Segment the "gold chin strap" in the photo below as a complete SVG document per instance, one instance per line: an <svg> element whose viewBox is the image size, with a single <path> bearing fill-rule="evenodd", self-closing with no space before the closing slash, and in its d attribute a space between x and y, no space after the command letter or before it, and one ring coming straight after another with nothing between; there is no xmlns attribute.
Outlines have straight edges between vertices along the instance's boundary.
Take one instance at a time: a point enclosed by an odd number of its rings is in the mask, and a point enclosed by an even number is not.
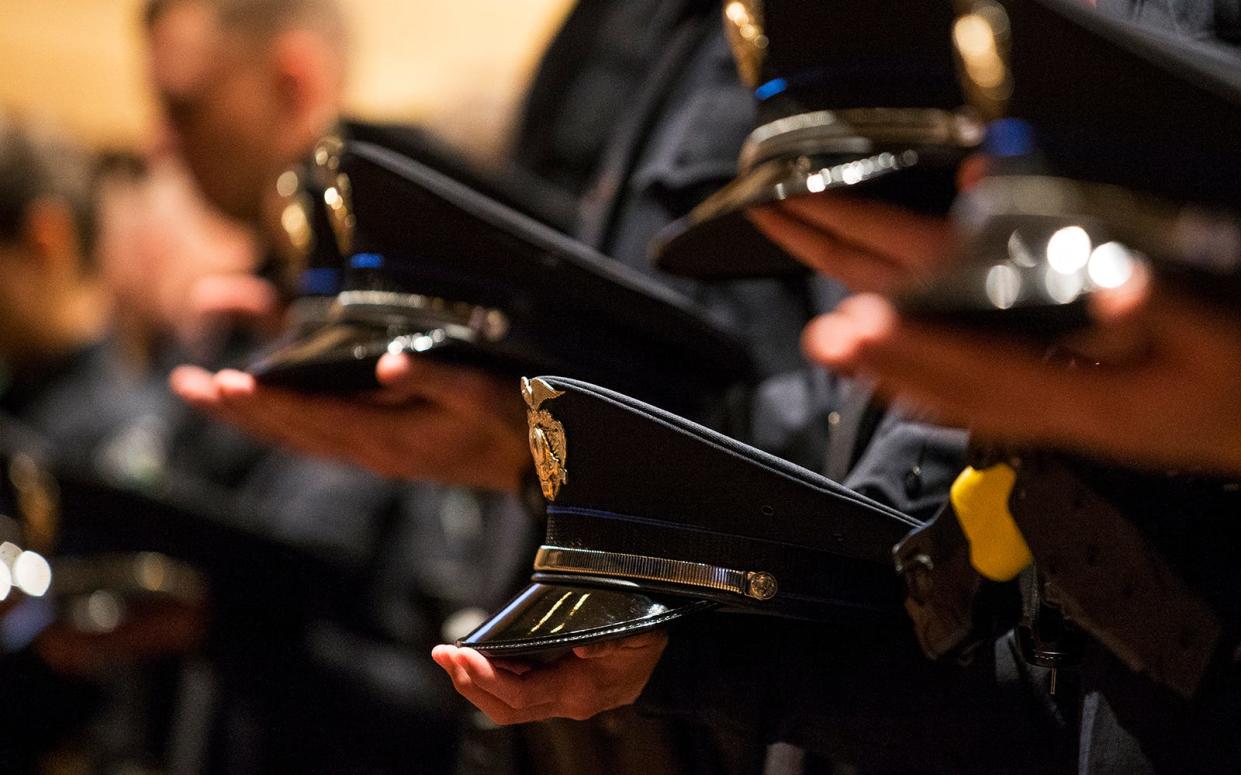
<svg viewBox="0 0 1241 775"><path fill-rule="evenodd" d="M572 573L651 581L721 591L761 601L773 599L778 591L778 583L773 575L760 571L743 571L700 563L641 555L542 545L537 553L533 570L566 573Z"/></svg>
<svg viewBox="0 0 1241 775"><path fill-rule="evenodd" d="M984 127L969 110L952 111L932 108L906 108L872 107L814 111L782 117L755 128L747 138L739 155L739 167L745 171L766 160L802 154L810 155L828 153L868 153L876 147L947 146L970 150L983 140Z"/></svg>

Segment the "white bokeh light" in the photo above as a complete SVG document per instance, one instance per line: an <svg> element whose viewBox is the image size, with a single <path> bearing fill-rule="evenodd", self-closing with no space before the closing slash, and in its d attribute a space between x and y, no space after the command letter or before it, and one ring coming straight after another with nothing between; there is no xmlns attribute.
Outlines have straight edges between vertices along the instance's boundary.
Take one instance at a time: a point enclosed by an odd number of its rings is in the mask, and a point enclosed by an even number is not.
<svg viewBox="0 0 1241 775"><path fill-rule="evenodd" d="M1017 270L1006 264L997 264L988 271L985 285L988 298L994 306L1000 309L1007 309L1013 306L1019 298L1021 286L1021 277Z"/></svg>
<svg viewBox="0 0 1241 775"><path fill-rule="evenodd" d="M1094 249L1090 255L1087 271L1091 281L1100 288L1116 288L1125 284L1133 275L1136 265L1136 261L1132 253L1118 242L1107 242Z"/></svg>
<svg viewBox="0 0 1241 775"><path fill-rule="evenodd" d="M13 583L26 594L35 597L41 597L48 591L52 578L52 572L48 561L37 553L32 551L24 551L17 559L14 565L12 573Z"/></svg>
<svg viewBox="0 0 1241 775"><path fill-rule="evenodd" d="M1091 254L1092 242L1088 233L1080 226L1069 226L1057 230L1049 239L1046 249L1048 262L1055 271L1064 274L1072 274L1080 271L1086 266Z"/></svg>

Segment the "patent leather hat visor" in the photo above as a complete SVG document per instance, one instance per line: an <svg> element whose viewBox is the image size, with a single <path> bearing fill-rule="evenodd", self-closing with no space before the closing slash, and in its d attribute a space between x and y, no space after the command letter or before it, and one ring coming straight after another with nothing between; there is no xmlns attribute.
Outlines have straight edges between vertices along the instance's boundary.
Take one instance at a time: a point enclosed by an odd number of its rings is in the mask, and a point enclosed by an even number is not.
<svg viewBox="0 0 1241 775"><path fill-rule="evenodd" d="M375 371L378 360L388 349L394 338L386 329L360 323L336 322L325 324L304 335L277 345L246 367L261 384L307 392L347 393L378 388Z"/></svg>
<svg viewBox="0 0 1241 775"><path fill-rule="evenodd" d="M475 345L494 336L497 322L482 308L411 294L377 291L344 291L338 296L323 325L308 327L308 332L291 336L247 368L262 383L310 392L346 393L380 387L375 376L376 363L386 353L411 353L455 361L502 363L503 351L485 359Z"/></svg>
<svg viewBox="0 0 1241 775"><path fill-rule="evenodd" d="M689 614L715 607L714 602L679 596L658 594L629 583L600 584L598 580L556 577L542 574L503 609L456 644L475 649L490 657L526 657L553 658L563 651L579 646L629 636L656 629Z"/></svg>
<svg viewBox="0 0 1241 775"><path fill-rule="evenodd" d="M759 163L693 209L690 214L665 228L652 243L652 256L657 268L674 274L705 279L778 276L806 271L803 266L769 239L746 217L746 211L791 199L815 196L853 196L885 201L921 212L941 215L947 213L955 194L956 165L962 154L956 149L905 150L893 152L885 151L868 156L832 154L783 156Z"/></svg>

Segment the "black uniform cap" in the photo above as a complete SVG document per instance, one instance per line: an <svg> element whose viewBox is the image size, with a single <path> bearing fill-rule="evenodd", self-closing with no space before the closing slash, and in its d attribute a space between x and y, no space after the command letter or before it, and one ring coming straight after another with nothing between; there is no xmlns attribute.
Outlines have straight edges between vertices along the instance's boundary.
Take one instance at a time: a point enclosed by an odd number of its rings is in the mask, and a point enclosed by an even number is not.
<svg viewBox="0 0 1241 775"><path fill-rule="evenodd" d="M364 142L384 147L479 191L542 223L568 223L562 200L566 195L513 167L504 175L486 175L456 152L415 126L345 120L317 143L310 156L288 170L278 183L283 208L281 221L286 244L281 252L289 258L287 283L295 295L290 306L286 331L266 351L268 355L279 353L270 364L270 378L299 389L311 391L339 391L378 387L373 368L377 356L362 358L333 357L319 365L315 355L305 350L307 336L333 318L332 301L343 290L351 255L349 213L345 192L349 181L340 179L340 161L346 142ZM267 375L270 361L265 354L254 367ZM318 353L325 345L317 342L312 349Z"/></svg>
<svg viewBox="0 0 1241 775"><path fill-rule="evenodd" d="M1241 131L1241 58L1236 50L1181 37L1104 14L1074 0L1002 0L978 5L977 17L989 7L1003 9L996 44L1007 63L1006 83L990 93L977 84L968 65L962 67L964 87L972 102L990 118L1004 117L1023 120L1032 128L1032 142L1048 175L1111 184L1156 195L1172 201L1211 204L1235 210L1241 203L1241 175L1236 174L1236 138Z"/></svg>
<svg viewBox="0 0 1241 775"><path fill-rule="evenodd" d="M575 380L547 377L522 382L529 413L532 452L548 506L546 539L535 560L532 585L460 643L494 656L539 654L648 630L695 611L722 606L797 618L818 618L839 607L898 611L901 590L891 568L891 549L917 522L815 474L635 399Z"/></svg>
<svg viewBox="0 0 1241 775"><path fill-rule="evenodd" d="M251 367L259 379L275 384L305 383L308 375L330 374L362 361L370 371L383 352L405 350L514 375L535 369L558 370L635 391L678 407L688 407L750 375L750 358L738 339L715 324L700 307L666 287L603 256L542 223L389 148L366 142L345 142L338 159L339 183L327 195L340 205L333 221L350 254L344 290L338 297L330 324Z"/></svg>
<svg viewBox="0 0 1241 775"><path fill-rule="evenodd" d="M956 26L963 87L978 110L992 118L986 143L998 173L961 196L955 212L974 260L919 295L902 301L908 312L948 316L969 324L1003 323L1053 334L1088 322L1083 300L1092 289L1120 283L1137 263L1147 260L1168 277L1190 282L1197 291L1236 302L1241 296L1237 259L1241 241L1236 215L1241 203L1241 168L1234 141L1241 129L1241 59L1234 50L1181 38L1106 15L1073 0L988 0L972 4Z"/></svg>
<svg viewBox="0 0 1241 775"><path fill-rule="evenodd" d="M924 211L946 213L955 192L955 169L962 156L982 138L977 124L957 111L964 101L959 89L950 39L954 15L951 2L852 0L804 1L725 2L725 20L740 68L752 82L759 105L759 124L742 149L739 177L658 236L652 247L657 265L665 271L699 277L757 276L802 271L801 267L754 228L744 217L745 209L786 199L828 192L843 192L891 201Z"/></svg>

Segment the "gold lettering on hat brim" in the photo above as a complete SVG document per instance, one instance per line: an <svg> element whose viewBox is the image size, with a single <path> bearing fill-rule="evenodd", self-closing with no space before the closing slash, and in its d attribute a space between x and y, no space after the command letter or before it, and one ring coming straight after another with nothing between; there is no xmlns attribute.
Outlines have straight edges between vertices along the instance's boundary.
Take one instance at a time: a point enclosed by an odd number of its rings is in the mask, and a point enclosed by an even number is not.
<svg viewBox="0 0 1241 775"><path fill-rule="evenodd" d="M537 378L533 380L523 377L521 381L521 391L528 408L529 444L535 467L544 497L549 501L554 501L563 485L567 482L567 442L564 426L542 407L544 402L564 395L563 391L554 390L546 381Z"/></svg>

